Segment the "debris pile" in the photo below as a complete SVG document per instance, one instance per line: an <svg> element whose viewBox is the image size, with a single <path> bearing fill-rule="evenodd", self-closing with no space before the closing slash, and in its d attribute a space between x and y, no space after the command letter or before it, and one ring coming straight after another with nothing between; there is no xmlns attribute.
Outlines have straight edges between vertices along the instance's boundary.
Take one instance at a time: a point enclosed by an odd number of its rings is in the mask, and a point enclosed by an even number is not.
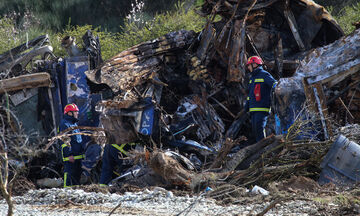
<svg viewBox="0 0 360 216"><path fill-rule="evenodd" d="M202 32L185 31L171 32L162 37L132 47L102 63L99 41L88 32L82 37L88 49L79 51L71 36L64 38L63 45L70 57L63 60L43 61L37 68L37 73L32 74L29 83L17 81L27 79L22 76L0 81L0 93L14 91L25 88L39 88L39 102L43 107L37 114L43 117L43 124L47 124L48 134L57 135L55 130L62 109L69 101L78 104L80 109L79 120L85 135L92 135L87 131L105 131L108 144L137 143L139 147L129 155L135 166L116 179L128 183L137 178L142 180L142 185L157 185L178 186L196 191L203 190L210 185L216 189L214 194L226 193L240 186L257 185L263 186L272 181L296 175L317 178L321 172L320 163L334 141L334 136L330 116L340 124L358 123L360 101L358 95L360 62L359 53L359 29L345 38L339 26L324 8L310 0L232 1L221 1L207 0L198 13L210 17ZM273 111L267 134L274 134L256 143L252 133L248 114L244 110L250 74L245 69L245 60L251 55L258 55L264 60L266 69L279 81L273 99ZM66 131L51 140L68 137ZM41 98L46 98L48 102L43 104ZM42 95L39 87L44 87Z"/></svg>
<svg viewBox="0 0 360 216"><path fill-rule="evenodd" d="M257 183L261 185L270 181L295 174L314 177L320 172L319 164L332 142L326 106L324 98L328 91L321 91L312 97L319 97L321 109L309 102L313 109L307 108L300 110L311 93L304 94L303 78L309 80L316 76L320 77L337 75L346 78L348 74L356 73L359 69L342 64L357 65L357 51L353 49L338 59L337 51L353 46L352 41L356 41L357 34L337 41L343 34L341 29L324 8L310 1L300 0L295 1L206 1L199 12L211 18L199 35L184 31L170 33L161 38L140 44L120 53L96 69L87 72L87 77L94 83L108 85L115 93L115 97L109 101L103 101L97 105L102 125L116 141L122 143L142 140L153 149L151 153L145 152L144 156L155 172L176 185L186 185L193 189L204 183L215 182L225 176L228 182L237 185L245 185ZM284 136L271 136L255 145L247 114L242 111L247 93L248 76L245 71L245 60L252 55L258 55L262 57L268 70L280 80L274 99L278 123L276 128L269 128L269 132L286 135ZM201 170L192 171L181 166L184 162L168 156L164 149L176 149L186 157L195 156L201 163ZM330 66L324 62L334 55L333 71L320 68L313 70L306 62L313 64L317 52L317 58L325 68ZM333 85L344 85L343 79L333 78ZM220 15L222 20L214 22L215 15ZM305 111L310 114L306 119L302 116ZM312 49L325 45L329 46L312 51ZM309 136L304 136L306 129ZM300 138L308 140L295 141Z"/></svg>

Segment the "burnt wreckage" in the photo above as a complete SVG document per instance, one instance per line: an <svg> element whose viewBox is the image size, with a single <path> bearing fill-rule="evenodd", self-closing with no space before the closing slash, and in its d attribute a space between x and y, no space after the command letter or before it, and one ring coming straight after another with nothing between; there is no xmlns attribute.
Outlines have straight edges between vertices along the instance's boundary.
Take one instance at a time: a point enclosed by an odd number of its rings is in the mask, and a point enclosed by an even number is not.
<svg viewBox="0 0 360 216"><path fill-rule="evenodd" d="M209 18L202 32L184 31L172 32L162 37L136 45L120 53L103 63L99 59L99 53L88 55L93 63L88 62L77 55L83 55L75 48L71 37L64 38L64 46L75 59L65 61L67 75L56 88L66 87L68 96L72 102L83 104L83 125L96 127L89 130L105 130L109 142L121 144L139 141L154 150L151 154L145 152L143 156L152 170L172 184L190 185L191 189L206 179L222 178L237 168L245 169L266 151L284 143L281 136L272 136L254 145L248 116L243 110L247 94L247 87L249 76L245 71L245 63L248 56L257 55L263 58L267 69L280 82L275 91L273 109L274 116L267 133L289 134L289 130L302 111L306 101L307 109L320 115L317 127L320 133L310 133L313 137L327 140L332 135L328 115L336 114L334 118L343 119L344 115L348 116L350 122L355 122L360 103L357 91L359 80L359 51L351 46L358 46L359 31L345 38L344 33L336 22L323 7L308 0L235 1L231 0L216 1L206 0L198 13ZM204 168L218 169L222 167L224 172L195 174ZM299 164L274 164L289 170ZM92 121L86 123L87 114L97 110ZM239 178L245 173L229 179L239 183L247 180ZM177 149L182 155L173 151L159 152L158 149ZM276 173L276 169L268 167L267 173ZM343 112L344 103L348 103L349 107ZM80 67L77 62L83 62L86 67ZM53 114L53 126L58 120ZM231 159L227 158L227 154L234 154ZM81 81L77 87L74 80ZM178 166L177 161L186 166ZM300 136L302 140L309 136ZM253 170L243 171L249 174ZM346 94L345 100L340 98ZM104 95L110 95L107 100Z"/></svg>
<svg viewBox="0 0 360 216"><path fill-rule="evenodd" d="M253 55L260 55L265 61L266 67L277 79L294 75L300 61L311 49L331 43L343 36L341 29L324 8L310 1L206 1L199 12L210 17L203 31L198 34L191 32L183 31L171 33L161 38L140 44L120 53L107 61L98 69L86 72L89 79L95 83L108 85L116 94L113 100L102 103L99 107L104 128L108 130L114 130L114 138L118 137L115 132L125 125L113 124L113 119L124 118L133 115L133 123L138 133L149 134L142 132L141 115L147 114L131 111L133 105L136 111L135 101L141 100L143 104L152 99L148 109L157 110L158 112L151 111L150 126L154 129L164 130L169 133L171 138L168 142L176 146L200 145L205 148L218 149L226 138L234 139L242 135L249 135L245 113L241 112L247 95L247 87L248 77L244 68L247 57ZM220 15L222 19L216 22L213 21L216 15ZM154 123L153 119L160 121ZM131 124L130 120L125 124Z"/></svg>

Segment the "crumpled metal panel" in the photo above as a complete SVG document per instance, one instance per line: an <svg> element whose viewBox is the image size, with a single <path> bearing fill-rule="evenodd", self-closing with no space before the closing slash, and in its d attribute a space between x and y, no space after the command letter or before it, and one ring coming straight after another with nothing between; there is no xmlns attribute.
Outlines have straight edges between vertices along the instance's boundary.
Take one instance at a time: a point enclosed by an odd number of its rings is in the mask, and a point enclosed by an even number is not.
<svg viewBox="0 0 360 216"><path fill-rule="evenodd" d="M89 62L87 56L77 56L75 57L66 58L65 60L66 82L68 103L74 103L78 105L79 109L79 124L89 126L97 126L99 122L98 118L98 114L94 112L94 107L97 102L101 100L101 94L90 94L90 89L87 83L85 72L89 69Z"/></svg>
<svg viewBox="0 0 360 216"><path fill-rule="evenodd" d="M245 86L244 77L240 70L234 70L238 65L239 59L245 58L254 55L260 55L264 60L270 72L276 77L287 76L291 76L295 71L291 64L296 64L296 60L301 59L311 49L331 43L345 34L337 23L323 7L310 0L296 0L280 1L276 0L270 1L260 0L256 2L255 6L251 8L252 1L226 1L219 4L219 1L213 0L207 0L202 7L202 13L212 16L214 9L218 15L223 16L223 20L216 23L209 22L207 26L215 26L216 31L212 38L208 38L209 29L205 28L203 32L201 42L198 49L203 50L205 42L213 41L213 44L207 45L208 54L205 61L202 61L203 66L209 70L209 64L220 59L227 65L228 72L227 81L234 81L241 82ZM287 67L283 67L281 71L273 71L276 59L274 52L279 45L281 42L283 61L287 63ZM240 33L243 27L239 21L245 19L246 24L247 44L244 52L243 46L238 46L240 43ZM248 40L253 40L252 46L249 46ZM239 9L234 14L234 11L238 3ZM250 9L249 17L246 17L246 12ZM212 50L216 50L216 55L212 54ZM234 55L239 55L235 59Z"/></svg>
<svg viewBox="0 0 360 216"><path fill-rule="evenodd" d="M339 82L344 79L348 76L359 71L360 67L360 28L348 36L340 39L333 43L323 47L318 48L313 51L300 62L300 65L295 72L294 77L299 78L304 77L308 77L307 82L311 84L318 82L325 83L330 82L328 86L331 86Z"/></svg>
<svg viewBox="0 0 360 216"><path fill-rule="evenodd" d="M191 44L195 36L195 32L191 31L181 30L181 31L169 33L162 37L146 42L140 44L130 48L122 52L105 62L102 67L95 70L87 71L86 74L91 81L98 84L106 84L115 92L122 90L128 90L135 86L140 85L153 78L157 73L163 69L163 54L185 49Z"/></svg>
<svg viewBox="0 0 360 216"><path fill-rule="evenodd" d="M88 64L88 58L85 56L81 56L79 57L73 57L65 59L65 69L67 72L67 78L68 82L67 89L67 96L71 98L72 97L87 97L87 96L90 92L89 88L86 82L86 77L81 75L83 73L89 69Z"/></svg>
<svg viewBox="0 0 360 216"><path fill-rule="evenodd" d="M278 122L279 131L284 132L293 122L298 114L304 107L306 97L304 92L303 79L308 85L317 84L321 84L325 85L324 91L330 91L330 88L338 84L348 77L355 73L359 74L360 70L360 28L348 36L341 38L335 42L326 46L315 49L302 60L293 77L280 79L275 91L275 101L276 113L279 117Z"/></svg>

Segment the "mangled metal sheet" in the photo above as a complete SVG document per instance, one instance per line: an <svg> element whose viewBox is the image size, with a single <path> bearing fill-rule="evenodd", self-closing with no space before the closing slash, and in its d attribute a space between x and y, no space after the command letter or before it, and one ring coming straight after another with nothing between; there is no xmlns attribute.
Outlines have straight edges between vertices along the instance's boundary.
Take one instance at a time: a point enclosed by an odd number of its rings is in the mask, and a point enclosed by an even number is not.
<svg viewBox="0 0 360 216"><path fill-rule="evenodd" d="M101 84L99 83L107 84L114 92L118 92L120 90L128 90L135 86L140 85L148 80L151 80L155 74L162 70L163 56L166 53L176 52L176 50L182 50L187 48L192 43L195 33L191 31L184 31L174 32L170 33L162 37L146 42L142 43L122 52L105 62L99 69L86 72L88 78L95 83Z"/></svg>
<svg viewBox="0 0 360 216"><path fill-rule="evenodd" d="M312 84L319 82L323 84L327 84L328 87L331 87L345 79L349 76L359 71L360 67L360 30L357 30L347 37L344 37L331 44L317 49L310 53L301 63L299 67L293 77L307 77L307 83Z"/></svg>
<svg viewBox="0 0 360 216"><path fill-rule="evenodd" d="M202 38L198 50L202 50L206 49L209 53L213 53L212 50L216 50L216 54L210 54L205 57L197 55L202 60L202 64L207 68L211 70L208 66L213 61L218 59L224 62L228 69L227 81L240 81L244 82L245 76L244 59L252 55L258 55L262 56L266 64L274 75L278 78L282 76L291 76L297 63L296 60L304 56L304 52L316 47L325 45L333 42L342 36L343 32L337 23L323 7L309 0L265 1L224 1L219 4L220 1L212 0L205 2L202 8L201 13L205 15L211 15L218 14L224 18L220 22L209 23L202 33ZM230 69L235 67L241 68L236 74ZM203 41L212 41L214 46L208 45ZM236 45L246 41L246 47ZM242 23L246 23L246 38L243 30L245 29ZM233 55L241 55L235 59L231 61ZM208 33L215 30L213 34Z"/></svg>
<svg viewBox="0 0 360 216"><path fill-rule="evenodd" d="M65 59L66 86L66 92L68 103L74 103L78 105L79 109L79 122L81 125L92 126L98 126L99 121L96 113L94 109L96 103L102 99L100 94L90 94L90 88L87 83L85 72L89 70L89 60L87 56L73 56Z"/></svg>
<svg viewBox="0 0 360 216"><path fill-rule="evenodd" d="M341 38L333 43L323 47L318 48L313 51L302 60L293 77L280 79L275 91L276 93L276 102L277 112L282 122L281 127L287 129L293 122L295 118L304 107L304 104L307 98L308 109L315 112L319 112L322 122L324 130L329 127L329 122L326 127L323 122L327 117L328 110L327 106L339 99L341 103L337 110L345 110L351 113L340 97L347 91L354 88L353 94L348 94L346 100L351 101L353 105L360 105L358 101L354 99L360 76L360 30L356 30L351 35ZM358 110L352 110L357 115Z"/></svg>

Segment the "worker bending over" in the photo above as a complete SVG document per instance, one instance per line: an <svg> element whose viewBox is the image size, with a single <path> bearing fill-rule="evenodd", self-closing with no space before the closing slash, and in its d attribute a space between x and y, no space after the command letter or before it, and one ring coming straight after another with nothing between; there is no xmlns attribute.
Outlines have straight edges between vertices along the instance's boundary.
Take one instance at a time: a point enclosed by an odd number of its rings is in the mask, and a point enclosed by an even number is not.
<svg viewBox="0 0 360 216"><path fill-rule="evenodd" d="M127 157L128 152L127 151L131 149L131 147L135 145L135 143L127 143L129 144L123 143L125 144L106 144L104 150L102 161L102 167L99 185L104 186L108 184L109 184L112 179L115 167L118 166L122 172L124 168L124 158Z"/></svg>

